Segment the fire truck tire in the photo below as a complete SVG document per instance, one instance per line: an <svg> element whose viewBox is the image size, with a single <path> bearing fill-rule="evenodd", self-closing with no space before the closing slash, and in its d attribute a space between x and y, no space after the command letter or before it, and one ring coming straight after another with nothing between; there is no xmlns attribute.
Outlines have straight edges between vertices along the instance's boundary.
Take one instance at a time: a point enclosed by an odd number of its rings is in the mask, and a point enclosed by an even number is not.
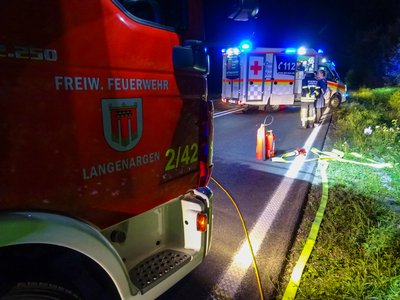
<svg viewBox="0 0 400 300"><path fill-rule="evenodd" d="M50 300L82 300L79 296L70 290L60 286L54 284L43 282L20 282L15 285L9 289L7 293L1 296L1 300Z"/></svg>
<svg viewBox="0 0 400 300"><path fill-rule="evenodd" d="M32 300L36 299L45 300L103 300L120 299L119 293L112 280L102 267L88 257L78 252L73 251L69 249L53 245L31 244L27 244L0 248L0 300Z"/></svg>
<svg viewBox="0 0 400 300"><path fill-rule="evenodd" d="M330 107L334 109L339 107L341 103L341 101L338 96L334 95L336 96L333 96L330 100L330 104L329 102Z"/></svg>

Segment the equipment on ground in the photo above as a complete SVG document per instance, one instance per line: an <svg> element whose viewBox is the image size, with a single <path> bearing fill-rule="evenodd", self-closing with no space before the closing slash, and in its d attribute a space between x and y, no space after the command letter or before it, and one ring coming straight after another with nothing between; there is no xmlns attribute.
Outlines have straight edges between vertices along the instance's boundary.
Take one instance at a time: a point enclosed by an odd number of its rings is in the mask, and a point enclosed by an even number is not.
<svg viewBox="0 0 400 300"><path fill-rule="evenodd" d="M257 131L256 150L256 159L261 160L265 160L274 157L275 153L275 143L276 139L275 134L274 134L272 129L267 130L267 126L271 125L273 122L273 117L269 114L264 120L264 121L260 126ZM268 124L266 124L266 121L269 116L271 120Z"/></svg>

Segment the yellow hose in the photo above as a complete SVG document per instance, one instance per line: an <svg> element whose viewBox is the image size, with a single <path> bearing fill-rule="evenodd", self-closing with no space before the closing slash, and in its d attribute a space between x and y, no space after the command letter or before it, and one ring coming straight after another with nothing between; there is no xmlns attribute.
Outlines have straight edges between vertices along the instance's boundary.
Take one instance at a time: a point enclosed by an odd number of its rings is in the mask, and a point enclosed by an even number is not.
<svg viewBox="0 0 400 300"><path fill-rule="evenodd" d="M241 221L246 238L248 244L250 249L253 265L257 281L260 297L261 300L264 300L264 298L261 281L256 261L254 253L250 239L245 222L241 213L236 203L232 197L226 189L217 181L212 177L211 176L212 181L223 191L224 191L234 206L238 214Z"/></svg>

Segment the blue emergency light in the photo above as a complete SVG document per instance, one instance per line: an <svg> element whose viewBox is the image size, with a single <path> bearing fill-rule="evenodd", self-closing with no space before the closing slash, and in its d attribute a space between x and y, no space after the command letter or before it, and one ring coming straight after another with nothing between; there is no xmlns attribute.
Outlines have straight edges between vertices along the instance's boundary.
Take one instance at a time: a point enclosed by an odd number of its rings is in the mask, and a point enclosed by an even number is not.
<svg viewBox="0 0 400 300"><path fill-rule="evenodd" d="M318 53L321 54L325 53L324 52L322 49L318 49Z"/></svg>
<svg viewBox="0 0 400 300"><path fill-rule="evenodd" d="M294 48L287 48L285 51L286 54L295 54L297 50Z"/></svg>
<svg viewBox="0 0 400 300"><path fill-rule="evenodd" d="M239 45L239 49L243 52L251 51L252 50L252 46L253 46L251 41L249 40L243 40Z"/></svg>

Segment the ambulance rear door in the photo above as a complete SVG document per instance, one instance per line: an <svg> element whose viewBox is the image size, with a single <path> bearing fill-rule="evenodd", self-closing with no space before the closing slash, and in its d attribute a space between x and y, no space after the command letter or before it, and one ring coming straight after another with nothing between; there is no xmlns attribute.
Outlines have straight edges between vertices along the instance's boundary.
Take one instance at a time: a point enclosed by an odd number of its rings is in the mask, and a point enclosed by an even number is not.
<svg viewBox="0 0 400 300"><path fill-rule="evenodd" d="M266 53L265 56L265 61L264 80L264 94L263 92L264 103L267 104L269 99L271 95L272 89L273 67L274 55L273 53Z"/></svg>
<svg viewBox="0 0 400 300"><path fill-rule="evenodd" d="M280 54L275 54L273 62L273 76L271 80L272 86L271 90L270 105L278 105L282 104L291 105L294 103L294 85L296 69L296 63L297 59L296 55Z"/></svg>
<svg viewBox="0 0 400 300"><path fill-rule="evenodd" d="M264 100L263 99L263 90L264 88L263 84L264 72L265 54L248 54L247 72L248 76L247 77L246 87L247 93L247 97L246 102L250 103Z"/></svg>
<svg viewBox="0 0 400 300"><path fill-rule="evenodd" d="M242 87L243 80L241 78L241 59L240 55L225 55L224 58L223 78L223 83L222 96L227 99L231 103L237 103L239 99L239 92Z"/></svg>

